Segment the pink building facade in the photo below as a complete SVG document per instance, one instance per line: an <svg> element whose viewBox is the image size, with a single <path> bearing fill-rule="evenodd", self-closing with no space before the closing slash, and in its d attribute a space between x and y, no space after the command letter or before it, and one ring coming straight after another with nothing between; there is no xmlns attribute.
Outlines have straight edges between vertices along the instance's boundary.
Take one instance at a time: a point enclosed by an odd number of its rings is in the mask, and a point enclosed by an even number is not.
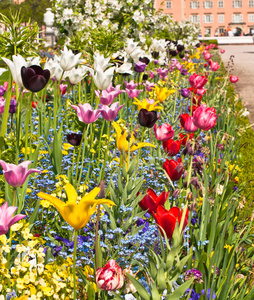
<svg viewBox="0 0 254 300"><path fill-rule="evenodd" d="M161 10L166 14L170 14L175 21L180 21L186 19L196 23L200 24L202 36L240 35L254 33L254 0L211 0L207 1L201 0L172 0L168 1L164 0L155 0L155 6L157 10Z"/></svg>

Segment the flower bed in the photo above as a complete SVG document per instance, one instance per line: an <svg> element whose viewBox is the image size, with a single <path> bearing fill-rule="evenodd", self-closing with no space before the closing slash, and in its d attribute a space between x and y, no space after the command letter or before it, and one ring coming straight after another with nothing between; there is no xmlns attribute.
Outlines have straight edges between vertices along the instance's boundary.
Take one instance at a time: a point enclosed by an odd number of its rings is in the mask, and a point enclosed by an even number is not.
<svg viewBox="0 0 254 300"><path fill-rule="evenodd" d="M253 265L253 248L252 221L246 222L242 209L244 202L243 191L245 187L240 180L244 171L241 165L240 151L241 143L239 121L242 111L237 108L236 95L228 96L228 86L238 78L221 68L216 59L216 45L193 45L195 41L169 41L154 38L144 47L130 39L126 41L124 49L107 57L96 51L89 63L66 47L40 67L38 57L30 63L20 56L3 59L11 71L8 85L0 91L3 97L0 101L1 121L0 145L2 173L0 177L1 194L0 237L1 256L0 299L219 299L252 300L254 292L250 275Z"/></svg>

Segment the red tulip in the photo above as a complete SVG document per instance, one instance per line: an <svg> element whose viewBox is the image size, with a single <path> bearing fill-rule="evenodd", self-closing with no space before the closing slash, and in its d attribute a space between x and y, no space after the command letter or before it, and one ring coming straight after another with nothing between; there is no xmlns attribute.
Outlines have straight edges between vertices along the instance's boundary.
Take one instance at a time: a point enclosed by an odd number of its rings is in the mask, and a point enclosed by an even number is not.
<svg viewBox="0 0 254 300"><path fill-rule="evenodd" d="M188 116L188 118L186 118L184 125L184 130L188 132L193 132L197 131L198 127L196 126L195 125L193 120L194 120L192 116Z"/></svg>
<svg viewBox="0 0 254 300"><path fill-rule="evenodd" d="M189 116L189 114L185 113L179 116L181 125L183 128L186 120Z"/></svg>
<svg viewBox="0 0 254 300"><path fill-rule="evenodd" d="M194 133L189 133L185 134L179 133L179 134L181 141L182 145L185 146L187 142L187 140L192 140L194 136Z"/></svg>
<svg viewBox="0 0 254 300"><path fill-rule="evenodd" d="M173 139L169 139L169 140L163 142L163 146L164 150L168 153L169 156L174 156L179 153L181 145L181 141L179 140L174 141Z"/></svg>
<svg viewBox="0 0 254 300"><path fill-rule="evenodd" d="M180 159L179 157L177 161L173 160L170 160L166 159L166 160L163 164L163 169L165 170L172 181L176 181L180 179L182 175L183 171L183 165L181 157Z"/></svg>
<svg viewBox="0 0 254 300"><path fill-rule="evenodd" d="M142 210L146 211L148 208L148 213L150 213L155 212L158 206L161 205L163 206L165 204L167 197L168 199L169 192L166 193L164 190L158 197L152 188L148 188L146 194L143 199L139 202L139 206L140 206Z"/></svg>
<svg viewBox="0 0 254 300"><path fill-rule="evenodd" d="M231 74L230 78L229 78L232 83L235 83L240 79L236 76L232 76Z"/></svg>
<svg viewBox="0 0 254 300"><path fill-rule="evenodd" d="M164 230L169 240L172 238L176 223L177 221L180 226L180 224L181 220L183 211L177 207L173 207L169 210L167 210L162 206L158 206L156 213L152 212L153 215L157 224L157 225L161 226L159 228L162 233L161 227ZM184 221L183 228L183 229L187 226L188 222L188 220L189 210L187 209Z"/></svg>

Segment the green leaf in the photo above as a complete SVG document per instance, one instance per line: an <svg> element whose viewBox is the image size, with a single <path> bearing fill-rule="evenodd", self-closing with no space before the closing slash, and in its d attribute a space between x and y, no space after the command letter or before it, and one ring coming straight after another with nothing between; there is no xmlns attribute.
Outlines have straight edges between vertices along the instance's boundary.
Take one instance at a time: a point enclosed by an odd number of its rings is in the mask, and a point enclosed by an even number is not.
<svg viewBox="0 0 254 300"><path fill-rule="evenodd" d="M179 287L171 294L167 295L165 298L165 300L178 300L185 294L186 290L190 287L194 280L194 278L193 278L188 281L187 281Z"/></svg>
<svg viewBox="0 0 254 300"><path fill-rule="evenodd" d="M131 275L126 272L125 275L131 282L134 286L136 289L138 294L140 295L142 299L146 300L150 300L150 296L142 284ZM177 300L179 300L178 298Z"/></svg>

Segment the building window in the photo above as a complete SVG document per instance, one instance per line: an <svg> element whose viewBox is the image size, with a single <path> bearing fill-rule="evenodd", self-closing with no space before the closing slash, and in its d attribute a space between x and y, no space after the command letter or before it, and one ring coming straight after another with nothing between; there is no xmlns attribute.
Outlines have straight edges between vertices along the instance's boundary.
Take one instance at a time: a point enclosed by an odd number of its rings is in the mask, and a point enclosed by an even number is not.
<svg viewBox="0 0 254 300"><path fill-rule="evenodd" d="M205 34L206 36L210 36L211 34L211 28L206 28L205 30Z"/></svg>
<svg viewBox="0 0 254 300"><path fill-rule="evenodd" d="M242 1L238 0L234 1L232 1L232 4L233 8L241 8L242 6Z"/></svg>
<svg viewBox="0 0 254 300"><path fill-rule="evenodd" d="M200 23L200 15L191 15L190 17L190 21L193 23Z"/></svg>
<svg viewBox="0 0 254 300"><path fill-rule="evenodd" d="M199 1L191 1L190 4L190 8L193 9L198 9L200 6Z"/></svg>
<svg viewBox="0 0 254 300"><path fill-rule="evenodd" d="M243 22L243 15L241 14L233 14L232 17L232 22L235 23L239 23Z"/></svg>
<svg viewBox="0 0 254 300"><path fill-rule="evenodd" d="M218 1L218 8L224 8L224 1Z"/></svg>
<svg viewBox="0 0 254 300"><path fill-rule="evenodd" d="M224 27L220 27L219 30L219 34L220 34L224 33L225 29Z"/></svg>
<svg viewBox="0 0 254 300"><path fill-rule="evenodd" d="M204 1L203 3L203 7L206 9L213 8L213 2L211 1Z"/></svg>
<svg viewBox="0 0 254 300"><path fill-rule="evenodd" d="M213 15L209 14L210 15L203 15L203 23L213 23Z"/></svg>
<svg viewBox="0 0 254 300"><path fill-rule="evenodd" d="M250 7L254 7L254 0L249 0L248 5Z"/></svg>
<svg viewBox="0 0 254 300"><path fill-rule="evenodd" d="M224 23L224 14L218 14L218 23Z"/></svg>
<svg viewBox="0 0 254 300"><path fill-rule="evenodd" d="M249 22L253 23L254 21L254 13L249 13L248 16L248 22Z"/></svg>
<svg viewBox="0 0 254 300"><path fill-rule="evenodd" d="M172 1L166 1L166 9L171 9L172 7Z"/></svg>

